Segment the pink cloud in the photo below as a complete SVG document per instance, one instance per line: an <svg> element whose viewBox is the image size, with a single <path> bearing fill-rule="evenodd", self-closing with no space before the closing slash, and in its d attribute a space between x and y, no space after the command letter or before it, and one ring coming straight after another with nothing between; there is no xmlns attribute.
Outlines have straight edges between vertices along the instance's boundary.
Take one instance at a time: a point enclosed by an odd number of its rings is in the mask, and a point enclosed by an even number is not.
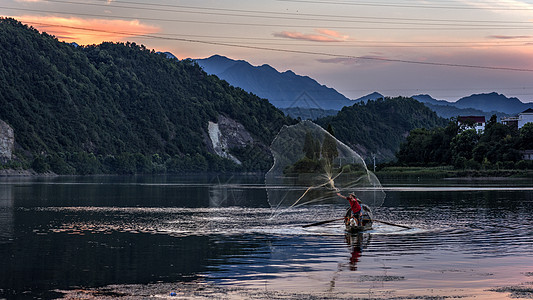
<svg viewBox="0 0 533 300"><path fill-rule="evenodd" d="M98 19L86 19L70 17L36 16L27 15L12 17L22 22L30 25L39 30L55 36L62 40L69 42L75 42L82 45L93 44L97 44L106 41L121 41L129 37L137 36L159 32L159 27L143 24L136 20L120 20Z"/></svg>
<svg viewBox="0 0 533 300"><path fill-rule="evenodd" d="M279 37L292 39L309 41L318 42L341 42L345 41L349 39L349 35L343 35L337 31L325 29L315 29L316 34L308 34L297 32L291 32L285 31L273 34L274 36Z"/></svg>
<svg viewBox="0 0 533 300"><path fill-rule="evenodd" d="M347 35L343 35L340 33L336 31L327 29L315 29L315 31L321 34L343 40L346 40L350 37Z"/></svg>
<svg viewBox="0 0 533 300"><path fill-rule="evenodd" d="M488 38L495 39L501 39L505 40L516 39L525 39L532 38L533 36L520 36L502 35L490 35L492 36L488 36Z"/></svg>
<svg viewBox="0 0 533 300"><path fill-rule="evenodd" d="M358 64L358 63L357 59L353 58L344 58L340 57L338 58L321 59L317 59L317 61L324 63L335 64L350 65L354 65Z"/></svg>
<svg viewBox="0 0 533 300"><path fill-rule="evenodd" d="M380 64L389 63L392 58L380 55L362 55L364 56L350 57L338 57L321 59L317 59L318 62L329 64L352 65L360 65L364 64L369 63L376 65L378 63Z"/></svg>

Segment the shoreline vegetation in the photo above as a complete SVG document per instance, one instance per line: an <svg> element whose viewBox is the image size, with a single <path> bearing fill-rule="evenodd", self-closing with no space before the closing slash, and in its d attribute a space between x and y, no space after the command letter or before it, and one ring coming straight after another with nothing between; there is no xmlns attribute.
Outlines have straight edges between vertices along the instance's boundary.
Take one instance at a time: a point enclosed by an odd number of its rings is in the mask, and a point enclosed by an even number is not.
<svg viewBox="0 0 533 300"><path fill-rule="evenodd" d="M376 176L381 179L384 178L433 178L437 179L450 178L528 178L533 178L533 170L515 169L456 169L452 166L424 167L414 167L393 166L389 167L385 167L381 168L375 172Z"/></svg>
<svg viewBox="0 0 533 300"><path fill-rule="evenodd" d="M392 166L378 167L375 174L379 179L397 179L428 178L433 179L456 178L512 178L533 178L533 170L515 169L456 169L452 166L420 167ZM122 176L155 175L163 175L214 174L222 174L259 175L264 174L264 172L196 172L174 173L144 173L122 174L76 174L62 175L51 172L39 173L31 169L0 169L0 178L5 177L45 177L68 176Z"/></svg>

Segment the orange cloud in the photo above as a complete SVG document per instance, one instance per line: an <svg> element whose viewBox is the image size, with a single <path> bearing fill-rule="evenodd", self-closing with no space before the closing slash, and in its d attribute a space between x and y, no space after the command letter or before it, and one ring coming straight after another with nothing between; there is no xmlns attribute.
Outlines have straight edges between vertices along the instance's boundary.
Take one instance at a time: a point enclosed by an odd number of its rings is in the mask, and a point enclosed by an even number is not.
<svg viewBox="0 0 533 300"><path fill-rule="evenodd" d="M338 32L333 30L323 29L314 29L319 34L306 34L298 32L291 32L285 31L272 34L277 37L288 38L292 39L309 41L320 42L340 42L345 41L349 39L349 35L343 35Z"/></svg>
<svg viewBox="0 0 533 300"><path fill-rule="evenodd" d="M81 45L96 44L106 41L123 41L127 38L147 34L158 33L160 28L140 23L138 20L128 20L90 19L86 19L71 17L35 16L24 16L12 17L24 23L30 25L39 30L55 36L59 39L68 42L75 42Z"/></svg>
<svg viewBox="0 0 533 300"><path fill-rule="evenodd" d="M315 29L315 31L321 34L333 37L338 39L345 40L349 39L349 36L347 35L343 35L340 33L336 31L327 29Z"/></svg>

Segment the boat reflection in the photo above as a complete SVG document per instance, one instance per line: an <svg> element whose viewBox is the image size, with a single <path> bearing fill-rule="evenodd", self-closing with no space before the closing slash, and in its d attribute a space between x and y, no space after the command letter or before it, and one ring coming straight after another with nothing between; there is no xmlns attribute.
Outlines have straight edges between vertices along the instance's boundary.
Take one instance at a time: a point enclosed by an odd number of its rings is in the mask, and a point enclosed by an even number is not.
<svg viewBox="0 0 533 300"><path fill-rule="evenodd" d="M357 263L359 262L362 255L363 249L367 247L370 242L371 238L371 234L364 234L361 232L353 234L345 234L345 240L347 244L350 248L351 255L349 261L349 269L352 271L357 271Z"/></svg>

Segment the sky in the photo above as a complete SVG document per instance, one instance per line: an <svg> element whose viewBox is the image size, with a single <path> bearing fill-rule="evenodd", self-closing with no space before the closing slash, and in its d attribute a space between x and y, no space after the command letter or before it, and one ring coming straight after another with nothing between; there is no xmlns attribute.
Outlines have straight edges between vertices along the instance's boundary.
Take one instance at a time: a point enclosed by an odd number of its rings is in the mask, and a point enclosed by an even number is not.
<svg viewBox="0 0 533 300"><path fill-rule="evenodd" d="M104 41L122 42L131 41L157 51L169 51L179 58L204 58L216 54L247 61L253 65L269 64L280 72L291 70L300 75L308 76L352 99L377 91L386 96L410 96L418 94L428 94L437 99L453 101L472 94L495 92L518 98L523 102L533 102L533 1L503 0L251 0L244 1L210 0L1 0L0 5L0 16L12 17L39 30L55 35L59 40L81 44L98 44Z"/></svg>

